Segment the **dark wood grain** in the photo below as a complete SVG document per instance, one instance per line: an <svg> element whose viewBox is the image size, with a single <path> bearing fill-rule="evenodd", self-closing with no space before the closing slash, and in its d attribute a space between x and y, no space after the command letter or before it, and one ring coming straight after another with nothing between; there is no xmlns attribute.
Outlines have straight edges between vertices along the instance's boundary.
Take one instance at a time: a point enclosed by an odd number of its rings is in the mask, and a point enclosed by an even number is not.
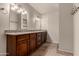
<svg viewBox="0 0 79 59"><path fill-rule="evenodd" d="M36 33L32 33L31 35L30 33L30 53L32 53L36 48Z"/></svg>
<svg viewBox="0 0 79 59"><path fill-rule="evenodd" d="M17 51L17 56L27 56L28 54L27 55L28 51L28 45L26 40L22 41L17 43L17 49L16 47Z"/></svg>
<svg viewBox="0 0 79 59"><path fill-rule="evenodd" d="M7 52L7 55L15 56L16 54L16 36L13 36L7 35L7 50L6 48Z"/></svg>
<svg viewBox="0 0 79 59"><path fill-rule="evenodd" d="M26 56L31 55L36 49L37 51L37 47L38 49L42 44L46 42L47 36L46 37L47 33L45 32L39 32L37 33L33 33L20 35L6 35L7 39L7 46L6 51L7 49L6 53L7 51L7 56Z"/></svg>

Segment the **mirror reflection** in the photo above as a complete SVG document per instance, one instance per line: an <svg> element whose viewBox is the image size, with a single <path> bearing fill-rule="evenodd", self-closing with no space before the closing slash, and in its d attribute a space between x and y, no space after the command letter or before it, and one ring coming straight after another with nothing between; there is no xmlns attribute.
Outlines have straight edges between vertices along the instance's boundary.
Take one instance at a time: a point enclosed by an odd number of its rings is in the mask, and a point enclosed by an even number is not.
<svg viewBox="0 0 79 59"><path fill-rule="evenodd" d="M17 4L10 4L10 30L16 30L27 29L27 15L28 17L27 12L25 9L21 7Z"/></svg>
<svg viewBox="0 0 79 59"><path fill-rule="evenodd" d="M10 12L9 16L10 24L10 30L40 30L41 28L41 24L40 17L33 12L32 11L29 7L29 10L28 7L25 6L25 8L23 4L10 4ZM29 16L30 14L30 18ZM28 4L27 3L27 5L28 5Z"/></svg>

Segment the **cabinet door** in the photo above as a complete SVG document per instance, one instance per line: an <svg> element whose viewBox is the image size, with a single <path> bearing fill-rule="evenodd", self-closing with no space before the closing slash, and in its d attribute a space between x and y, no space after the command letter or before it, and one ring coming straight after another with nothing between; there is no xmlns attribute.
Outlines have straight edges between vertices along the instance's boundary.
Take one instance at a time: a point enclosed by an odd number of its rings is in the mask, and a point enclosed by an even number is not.
<svg viewBox="0 0 79 59"><path fill-rule="evenodd" d="M46 42L47 38L47 32L42 32L42 43Z"/></svg>
<svg viewBox="0 0 79 59"><path fill-rule="evenodd" d="M16 36L8 35L7 34L7 39L6 44L7 42L6 46L6 50L8 51L6 51L8 56L16 56Z"/></svg>
<svg viewBox="0 0 79 59"><path fill-rule="evenodd" d="M46 42L47 38L47 32L44 32L44 42Z"/></svg>
<svg viewBox="0 0 79 59"><path fill-rule="evenodd" d="M45 37L45 35L43 31L42 33L42 43L44 43Z"/></svg>
<svg viewBox="0 0 79 59"><path fill-rule="evenodd" d="M30 53L34 51L36 48L36 34L30 34Z"/></svg>
<svg viewBox="0 0 79 59"><path fill-rule="evenodd" d="M35 49L35 42L34 41L36 40L30 40L30 53L32 53Z"/></svg>
<svg viewBox="0 0 79 59"><path fill-rule="evenodd" d="M37 33L37 49L41 44L41 33Z"/></svg>
<svg viewBox="0 0 79 59"><path fill-rule="evenodd" d="M28 54L28 48L27 50L28 45L26 41L20 41L22 42L18 42L17 45L17 55L20 56L24 56Z"/></svg>

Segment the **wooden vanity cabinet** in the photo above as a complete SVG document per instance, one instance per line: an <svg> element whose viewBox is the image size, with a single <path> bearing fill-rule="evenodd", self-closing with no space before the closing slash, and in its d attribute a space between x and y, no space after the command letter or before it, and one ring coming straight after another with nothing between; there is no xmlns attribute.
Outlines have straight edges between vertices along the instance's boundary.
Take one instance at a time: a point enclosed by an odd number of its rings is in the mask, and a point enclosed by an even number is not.
<svg viewBox="0 0 79 59"><path fill-rule="evenodd" d="M30 55L38 48L45 42L46 42L47 37L46 39L46 37L47 33L45 32L38 32L36 33L23 34L19 35L7 35L7 49L6 47L7 51L7 55L10 56L26 56Z"/></svg>

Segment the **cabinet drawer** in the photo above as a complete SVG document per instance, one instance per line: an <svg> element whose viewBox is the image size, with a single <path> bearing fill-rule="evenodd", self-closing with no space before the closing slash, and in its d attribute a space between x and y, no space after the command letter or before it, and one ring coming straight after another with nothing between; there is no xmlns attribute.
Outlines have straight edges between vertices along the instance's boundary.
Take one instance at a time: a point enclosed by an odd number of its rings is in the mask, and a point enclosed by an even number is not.
<svg viewBox="0 0 79 59"><path fill-rule="evenodd" d="M17 42L16 46L17 45L19 45L24 43L28 44L26 40L24 40Z"/></svg>
<svg viewBox="0 0 79 59"><path fill-rule="evenodd" d="M20 41L24 40L28 40L29 39L29 35L21 35L17 36L17 42Z"/></svg>
<svg viewBox="0 0 79 59"><path fill-rule="evenodd" d="M41 39L40 35L38 38L37 36L37 40L41 40Z"/></svg>
<svg viewBox="0 0 79 59"><path fill-rule="evenodd" d="M37 41L41 41L41 33L37 33Z"/></svg>
<svg viewBox="0 0 79 59"><path fill-rule="evenodd" d="M37 33L37 37L41 37L41 33Z"/></svg>
<svg viewBox="0 0 79 59"><path fill-rule="evenodd" d="M32 39L36 38L36 33L32 33L34 34L30 34L30 39Z"/></svg>
<svg viewBox="0 0 79 59"><path fill-rule="evenodd" d="M39 36L41 36L41 33L36 34Z"/></svg>

